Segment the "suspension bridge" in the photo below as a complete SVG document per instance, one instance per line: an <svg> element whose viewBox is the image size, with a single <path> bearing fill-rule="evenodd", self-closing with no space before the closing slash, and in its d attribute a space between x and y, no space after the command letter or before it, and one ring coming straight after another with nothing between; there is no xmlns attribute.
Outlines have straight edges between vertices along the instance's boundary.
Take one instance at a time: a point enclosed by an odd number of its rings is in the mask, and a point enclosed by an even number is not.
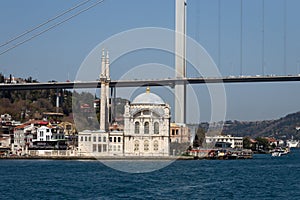
<svg viewBox="0 0 300 200"><path fill-rule="evenodd" d="M300 81L300 75L287 75L288 62L287 57L287 10L288 4L287 0L282 0L283 28L283 44L282 48L283 54L283 63L282 65L283 75L266 75L265 49L266 38L265 34L266 30L265 25L265 0L261 0L261 14L262 18L261 27L261 74L252 76L244 75L245 68L244 64L245 58L243 57L245 48L244 39L245 26L243 22L245 15L245 1L241 0L239 1L240 9L240 26L239 49L240 53L239 60L239 75L233 75L222 77L187 77L186 68L186 59L175 55L175 67L176 73L175 78L143 80L113 80L109 83L111 88L126 87L153 86L168 86L175 89L175 94L180 100L180 104L185 104L185 86L188 84L206 84L223 83L227 84L234 83L284 82L293 82ZM67 82L26 83L18 84L0 84L0 90L29 90L52 89L95 88L100 88L101 86L100 81L82 81ZM181 37L186 34L186 27L187 23L186 18L186 10L189 2L185 0L176 0L175 27L176 32L181 33L181 36L176 35L175 42L175 50L178 55L186 55L186 50L185 37ZM0 52L0 55L4 54L21 45L48 31L78 15L103 2L103 1L97 1L93 4L69 17L18 43ZM222 5L221 0L217 1L217 14L218 24L217 39L217 61L219 68L221 65L222 44L221 39L222 31L221 27L222 15ZM80 6L90 2L90 0L86 0L64 12L30 30L23 33L5 43L0 45L0 47L6 46L12 42L37 29L58 18ZM179 106L175 104L175 122L185 122L185 111L180 110ZM200 37L198 33L196 37Z"/></svg>

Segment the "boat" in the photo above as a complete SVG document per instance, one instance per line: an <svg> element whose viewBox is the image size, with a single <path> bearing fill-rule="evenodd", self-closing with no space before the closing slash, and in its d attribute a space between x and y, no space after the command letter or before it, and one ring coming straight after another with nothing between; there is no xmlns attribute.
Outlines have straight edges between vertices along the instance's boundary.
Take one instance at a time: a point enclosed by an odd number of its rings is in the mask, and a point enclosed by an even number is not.
<svg viewBox="0 0 300 200"><path fill-rule="evenodd" d="M285 147L276 147L275 149L271 151L272 158L273 157L278 157L286 155L290 152L290 148L288 147L283 148Z"/></svg>
<svg viewBox="0 0 300 200"><path fill-rule="evenodd" d="M297 148L299 144L299 141L297 140L287 140L286 142L288 147L293 148Z"/></svg>

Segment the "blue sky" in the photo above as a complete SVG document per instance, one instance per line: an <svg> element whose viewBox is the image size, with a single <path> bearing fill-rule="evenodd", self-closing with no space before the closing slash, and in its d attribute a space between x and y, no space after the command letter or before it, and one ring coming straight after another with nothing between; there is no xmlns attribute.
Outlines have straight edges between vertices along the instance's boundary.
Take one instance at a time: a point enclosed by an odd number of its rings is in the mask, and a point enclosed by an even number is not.
<svg viewBox="0 0 300 200"><path fill-rule="evenodd" d="M240 0L221 0L219 13L218 0L188 0L187 34L201 44L213 58L223 76L240 75L240 64L242 59L243 75L253 75L262 74L262 63L264 63L265 74L270 74L280 75L284 74L284 37L286 33L286 52L287 74L299 74L300 52L300 23L298 12L300 5L300 0L287 0L286 18L286 26L284 20L284 0L265 0L264 21L263 27L262 0L243 0L242 57L241 54L241 9ZM48 32L0 56L0 72L8 76L10 73L17 77L27 77L31 76L41 81L55 80L64 81L68 79L74 80L78 69L85 58L92 49L101 42L113 35L133 28L148 27L160 27L174 29L175 0L105 0L103 3ZM299 89L300 83L264 83L260 84L226 84L227 106L227 119L248 120L275 119L300 110L300 94ZM47 20L82 1L77 0L72 1L50 0L41 1L35 0L1 0L0 5L0 44L4 43L15 36ZM142 52L129 56L123 63L117 62L112 66L111 73L112 79L118 79L121 74L131 69L134 65L151 62L156 62L172 66L174 63L171 56L165 54L161 56L154 53L149 56ZM199 121L208 121L210 117L210 99L205 86L197 86L195 90L199 93L201 116ZM163 91L155 90L173 105L171 98L163 95ZM262 30L264 30L264 59L262 55ZM189 121L193 123L193 116L190 109ZM193 76L193 70L188 69L189 76ZM1 47L0 52L6 49ZM122 65L121 69L116 65Z"/></svg>

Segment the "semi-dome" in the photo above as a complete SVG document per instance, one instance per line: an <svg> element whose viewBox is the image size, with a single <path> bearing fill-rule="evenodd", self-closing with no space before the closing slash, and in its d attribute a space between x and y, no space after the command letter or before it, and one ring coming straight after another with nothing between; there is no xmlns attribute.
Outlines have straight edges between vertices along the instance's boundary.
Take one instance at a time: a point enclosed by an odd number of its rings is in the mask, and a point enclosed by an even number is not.
<svg viewBox="0 0 300 200"><path fill-rule="evenodd" d="M159 104L157 105L165 104L163 100L157 95L152 93L150 93L150 89L148 88L147 87L146 93L141 94L136 97L132 102L132 104Z"/></svg>

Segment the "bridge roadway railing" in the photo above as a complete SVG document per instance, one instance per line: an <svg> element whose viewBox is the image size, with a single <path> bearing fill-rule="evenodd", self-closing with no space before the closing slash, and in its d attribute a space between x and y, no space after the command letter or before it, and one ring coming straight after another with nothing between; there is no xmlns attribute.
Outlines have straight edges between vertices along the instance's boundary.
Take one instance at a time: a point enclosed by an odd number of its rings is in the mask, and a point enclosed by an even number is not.
<svg viewBox="0 0 300 200"><path fill-rule="evenodd" d="M152 86L165 86L174 87L175 84L200 84L223 83L243 83L266 82L291 82L300 81L300 76L239 76L237 77L231 76L227 77L219 77L205 78L201 77L189 78L184 78L178 79L176 78L143 80L114 80L110 82L110 87L129 87ZM101 86L100 81L75 81L73 82L57 82L35 83L20 83L14 84L0 83L0 90L29 90L52 89L57 89L90 88L100 88Z"/></svg>

